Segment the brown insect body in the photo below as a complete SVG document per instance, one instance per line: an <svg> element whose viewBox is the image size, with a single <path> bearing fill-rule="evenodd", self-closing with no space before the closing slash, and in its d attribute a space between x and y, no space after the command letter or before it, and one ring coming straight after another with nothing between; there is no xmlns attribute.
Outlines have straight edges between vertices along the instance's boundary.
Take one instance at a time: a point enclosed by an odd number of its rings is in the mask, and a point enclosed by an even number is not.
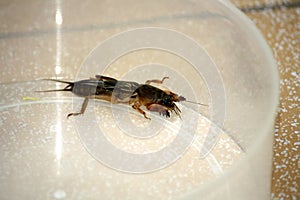
<svg viewBox="0 0 300 200"><path fill-rule="evenodd" d="M176 94L173 93L169 91L164 91L156 87L147 84L143 84L138 87L135 92L137 95L137 101L151 111L160 113L162 115L168 117L170 117L170 112L168 111L174 111L179 117L181 112L180 110L174 102L178 102L186 99L184 97L180 97Z"/></svg>
<svg viewBox="0 0 300 200"><path fill-rule="evenodd" d="M86 97L82 105L81 111L77 113L72 113L68 114L68 117L83 114L88 104L88 99L99 99L108 101L112 103L123 103L131 105L135 109L139 112L144 115L145 118L149 119L146 114L141 108L141 106L145 106L149 110L153 112L157 112L163 116L170 117L170 112L174 111L176 115L180 116L180 110L174 102L185 101L185 98L167 90L163 90L153 86L149 83L163 83L164 79L169 77L165 77L161 80L150 80L146 81L146 84L140 84L135 82L125 81L120 81L113 78L99 75L96 75L95 78L87 79L74 82L70 82L52 79L45 79L47 80L65 83L68 84L64 89L55 90L41 91L42 92L65 91L70 91L76 95L82 97Z"/></svg>

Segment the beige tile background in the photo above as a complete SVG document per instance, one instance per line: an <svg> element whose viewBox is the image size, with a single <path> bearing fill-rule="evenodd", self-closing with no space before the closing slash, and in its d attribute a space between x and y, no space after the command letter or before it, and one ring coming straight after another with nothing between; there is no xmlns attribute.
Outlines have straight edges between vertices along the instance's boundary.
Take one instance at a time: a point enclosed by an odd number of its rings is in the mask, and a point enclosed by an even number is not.
<svg viewBox="0 0 300 200"><path fill-rule="evenodd" d="M294 0L258 0L254 1L248 0L231 0L235 5L241 8L253 8L246 11L246 15L250 17L263 34L268 43L272 49L275 58L277 63L280 76L280 84L281 92L280 103L276 120L275 136L273 150L274 155L273 162L273 167L272 190L274 199L300 199L300 128L299 120L300 116L299 108L300 96L300 19L300 1Z"/></svg>

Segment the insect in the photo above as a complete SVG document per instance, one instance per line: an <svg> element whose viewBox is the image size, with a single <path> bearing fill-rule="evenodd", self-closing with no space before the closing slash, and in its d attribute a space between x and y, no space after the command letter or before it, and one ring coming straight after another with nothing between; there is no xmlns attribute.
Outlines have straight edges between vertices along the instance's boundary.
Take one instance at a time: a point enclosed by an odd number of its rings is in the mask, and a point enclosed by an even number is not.
<svg viewBox="0 0 300 200"><path fill-rule="evenodd" d="M174 112L179 118L181 111L174 102L186 101L192 103L194 102L187 101L185 97L181 96L172 92L168 90L163 90L151 85L151 83L155 83L162 84L164 80L170 77L165 77L160 80L147 80L144 84L140 84L136 82L118 80L107 76L97 75L93 78L71 82L61 80L53 79L43 79L45 80L58 82L68 84L65 88L61 89L47 90L38 92L48 92L65 91L69 91L73 93L78 96L85 98L80 111L75 113L71 113L67 115L67 117L79 115L84 114L88 104L89 99L98 99L107 101L116 104L121 103L130 105L147 119L151 119L147 116L145 111L140 108L144 105L149 111L156 112L166 117L170 117L170 112ZM196 103L202 105L207 105L198 103Z"/></svg>

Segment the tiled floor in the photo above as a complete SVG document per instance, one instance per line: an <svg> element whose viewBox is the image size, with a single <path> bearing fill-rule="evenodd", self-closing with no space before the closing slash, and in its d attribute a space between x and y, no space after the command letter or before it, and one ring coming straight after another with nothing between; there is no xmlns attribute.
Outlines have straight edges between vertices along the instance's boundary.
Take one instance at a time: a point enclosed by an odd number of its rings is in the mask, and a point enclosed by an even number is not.
<svg viewBox="0 0 300 200"><path fill-rule="evenodd" d="M272 189L274 199L299 199L300 197L300 138L299 112L300 92L300 15L300 1L294 0L287 1L259 0L254 1L242 0L231 0L236 5L245 10L247 15L255 22L256 26L260 29L273 51L278 66L281 82L280 80L281 95L276 124L275 137L273 150L274 154L273 163L273 170Z"/></svg>
<svg viewBox="0 0 300 200"><path fill-rule="evenodd" d="M80 6L74 6L74 1L40 1L30 0L26 1L10 0L0 2L0 46L1 76L0 83L6 83L30 81L42 78L57 78L72 79L76 77L82 63L91 50L99 43L113 35L141 24L152 26L157 19L161 19L164 26L173 12L166 16L160 16L167 8L173 10L175 14L179 8L172 4L161 6L151 4L150 1L145 1L143 12L136 10L134 4L130 4L123 7L112 6L113 1L104 1L100 4L93 6L93 0L82 1ZM300 15L300 2L296 0L291 1L275 0L231 0L237 7L241 8L254 22L261 31L273 51L280 74L281 98L275 128L272 191L274 199L300 199L299 187L300 177L300 165L299 156L300 142L299 115L300 71L299 67ZM98 166L94 159L82 156L83 148L77 146L80 142L73 134L72 123L61 116L49 115L46 110L51 109L56 113L66 113L70 107L64 106L60 108L50 103L47 109L43 109L42 105L37 105L45 123L60 117L63 129L70 131L62 137L71 139L64 142L64 163L57 162L61 159L59 156L62 150L57 140L63 140L59 137L54 138L37 135L35 139L29 140L37 150L26 149L19 155L7 155L13 158L9 166L4 166L5 170L13 165L11 170L15 172L11 181L17 185L17 176L27 177L30 173L34 174L33 166L42 174L35 174L34 178L47 177L53 174L59 175L62 171L48 172L42 170L41 166L53 166L53 169L60 169L58 165L65 165L67 169L75 169L71 167L76 165L77 175L72 174L69 170L63 171L66 175L61 181L56 184L52 191L47 191L49 183L44 179L42 183L45 187L28 196L43 199L45 196L39 196L41 191L47 193L51 198L62 199L75 192L71 190L61 190L62 184L72 184L76 186L85 181L80 178L84 175L94 181L84 185L85 189L91 189L91 194L81 194L81 197L91 197L92 192L99 195L94 187L97 183L99 187L111 188L104 192L108 197L113 191L110 184L120 187L121 195L126 193L121 187L128 182L116 182L118 174L104 173L108 171L105 167ZM16 127L22 129L24 133L30 129L37 128L33 134L39 133L43 134L39 127L35 127L35 122L30 117L19 123ZM48 155L30 166L25 162L17 162L21 155L27 160L44 155ZM15 148L27 146L24 142L28 140L28 134L12 135L9 137L22 139ZM180 62L169 55L165 55L164 59L173 64L184 65L184 62ZM185 9L191 12L197 12L199 8L195 8L192 3L187 3ZM170 193L174 187L179 190L183 190L181 186L171 181L168 188ZM53 155L46 150L47 145L52 145L56 151ZM148 181L142 187L164 174L159 174L155 177L150 175ZM23 179L24 184L29 184L32 188L36 187L35 183ZM95 177L111 180L105 183L99 183ZM186 20L177 15L179 24L186 24ZM22 168L27 169L27 174L15 171ZM111 15L111 9L118 9L117 15ZM79 157L74 160L68 158L75 154ZM104 174L92 174L93 170L100 171ZM86 166L79 165L83 162L87 164L88 171L84 171ZM57 133L57 126L48 128ZM143 63L133 59L136 66ZM133 12L124 12L129 6ZM180 163L176 166L184 168L185 164ZM140 183L134 182L131 186L135 187ZM18 107L11 112L19 113ZM121 60L118 64L129 64ZM127 18L131 19L134 23L128 23ZM27 193L19 188L20 194ZM110 73L122 73L119 71L111 71ZM154 51L153 58L158 58ZM195 25L188 21L190 27ZM8 117L7 112L1 116ZM142 19L153 19L147 22ZM98 15L106 17L94 18ZM186 175L194 176L192 172ZM173 174L172 169L167 173ZM14 187L7 190L14 191ZM63 10L63 23L61 16ZM20 87L15 89L20 92ZM29 112L27 116L33 116ZM69 163L73 160L77 163ZM187 14L183 12L179 14Z"/></svg>

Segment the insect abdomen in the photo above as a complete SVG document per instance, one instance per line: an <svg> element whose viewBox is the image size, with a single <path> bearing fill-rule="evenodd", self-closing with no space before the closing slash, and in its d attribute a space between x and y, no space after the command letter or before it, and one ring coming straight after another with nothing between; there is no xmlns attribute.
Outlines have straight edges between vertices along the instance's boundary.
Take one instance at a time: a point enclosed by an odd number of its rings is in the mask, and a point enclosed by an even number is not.
<svg viewBox="0 0 300 200"><path fill-rule="evenodd" d="M81 80L83 81L78 81L74 83L74 86L72 91L75 95L80 96L84 96L84 97L88 96L101 95L107 95L111 96L112 92L113 91L109 88L111 87L104 87L104 83L103 81L93 80Z"/></svg>

